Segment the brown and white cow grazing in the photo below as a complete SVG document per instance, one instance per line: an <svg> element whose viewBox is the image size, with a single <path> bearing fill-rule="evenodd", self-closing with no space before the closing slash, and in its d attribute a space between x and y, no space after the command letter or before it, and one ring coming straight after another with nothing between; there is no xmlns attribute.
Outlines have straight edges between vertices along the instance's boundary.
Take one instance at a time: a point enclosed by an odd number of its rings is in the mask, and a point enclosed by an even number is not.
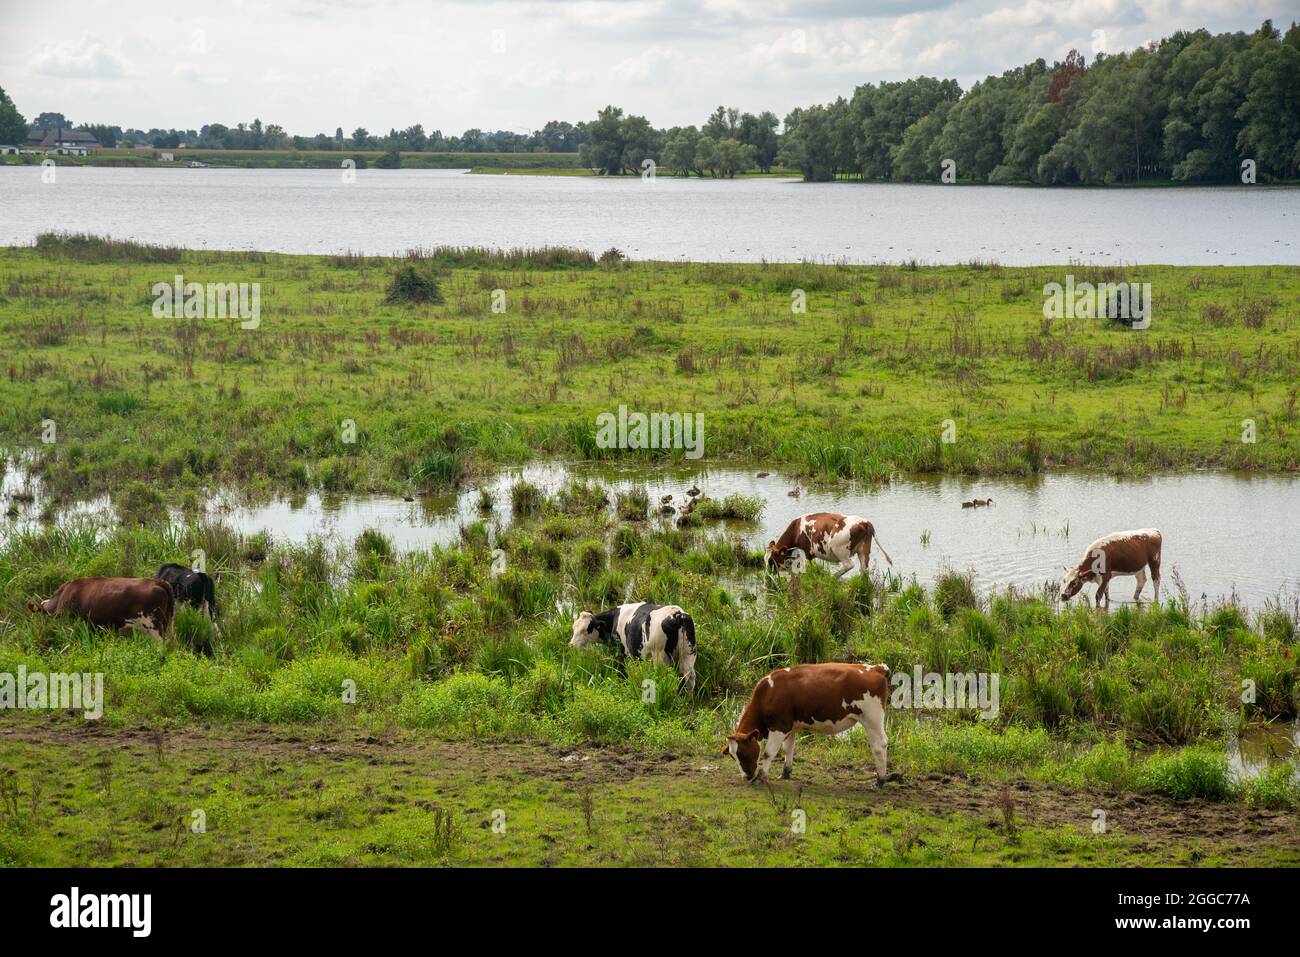
<svg viewBox="0 0 1300 957"><path fill-rule="evenodd" d="M882 664L825 663L797 665L776 669L759 681L740 719L736 732L728 735L723 751L735 758L743 778L750 782L766 778L771 761L784 748L783 778L790 778L796 734L805 730L828 735L843 732L857 723L865 727L875 762L877 787L890 778L887 772L887 740L883 719L888 696L889 668Z"/></svg>
<svg viewBox="0 0 1300 957"><path fill-rule="evenodd" d="M170 631L174 609L174 596L169 583L155 579L88 577L69 581L60 586L50 598L39 603L29 602L29 610L49 614L71 613L97 626L116 630L131 625L140 625L160 636Z"/></svg>
<svg viewBox="0 0 1300 957"><path fill-rule="evenodd" d="M769 568L783 567L799 552L807 559L819 559L839 565L834 577L841 577L852 569L854 555L858 558L862 572L867 570L873 541L891 566L892 559L876 539L874 527L871 522L857 516L826 512L803 514L792 521L777 540L769 541L764 558L765 566Z"/></svg>
<svg viewBox="0 0 1300 957"><path fill-rule="evenodd" d="M1078 593L1085 582L1097 583L1096 605L1101 606L1103 599L1109 601L1108 589L1111 578L1119 576L1135 576L1137 585L1133 599L1138 599L1146 581L1146 571L1149 566L1154 585L1155 599L1159 601L1160 572L1162 537L1159 529L1149 528L1112 533L1089 544L1083 558L1074 569L1066 568L1067 575L1062 587L1062 597L1068 600Z"/></svg>

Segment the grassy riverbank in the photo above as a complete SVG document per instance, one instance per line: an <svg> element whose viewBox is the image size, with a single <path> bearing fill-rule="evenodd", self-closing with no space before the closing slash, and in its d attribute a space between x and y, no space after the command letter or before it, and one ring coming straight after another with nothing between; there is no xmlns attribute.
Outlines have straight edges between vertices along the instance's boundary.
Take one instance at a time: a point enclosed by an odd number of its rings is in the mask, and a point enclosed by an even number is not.
<svg viewBox="0 0 1300 957"><path fill-rule="evenodd" d="M282 545L210 525L122 527L102 538L80 526L9 535L0 545L0 672L102 672L106 701L101 721L28 713L7 721L0 756L11 805L0 816L0 860L16 863L252 863L270 846L294 847L282 863L653 863L656 856L681 863L1295 863L1299 797L1294 758L1253 779L1233 776L1226 746L1239 728L1294 719L1300 706L1295 609L1268 607L1254 616L1229 605L1194 611L1184 595L1160 607L1059 611L1044 597L1006 595L980 600L964 575L944 575L932 590L881 577L836 581L818 567L801 578L763 579L755 558L717 525L677 530L634 496L605 505L593 489L578 484L542 500L520 485L508 502L485 503L484 517L517 507L519 521L496 539L507 565L495 575L486 527L471 524L455 547L397 557L380 532L365 532L352 547ZM865 740L808 740L796 756L796 780L768 792L744 786L716 751L758 676L784 663L821 660L884 660L895 672L998 673L997 713L982 719L974 709L892 708L891 763L902 779L876 795ZM173 637L113 636L76 622L32 616L23 603L84 574L144 574L199 547L218 580L221 630L183 608ZM605 606L626 596L684 604L697 620L699 686L694 697L679 692L673 673L599 649L568 648L573 609ZM493 842L488 817L503 806L520 840ZM49 773L56 752L94 770L72 780ZM198 841L187 827L193 808L207 812L213 841ZM791 809L808 812L808 840L788 838ZM675 820L701 832L695 840L671 834ZM1103 835L1092 831L1098 808L1113 822Z"/></svg>
<svg viewBox="0 0 1300 957"><path fill-rule="evenodd" d="M543 457L667 459L684 453L599 448L594 416L606 411L703 413L705 457L782 465L811 476L879 479L899 470L1015 475L1061 466L1099 467L1118 472L1202 466L1294 471L1300 464L1300 270L1293 267L1191 268L1047 268L631 263L570 251L428 250L405 263L359 256L315 257L185 251L97 241L49 241L32 248L0 250L0 445L38 449L37 469L55 494L123 493L136 482L162 493L226 483L284 492L312 487L409 493L449 486L492 464ZM1140 332L1100 319L1044 319L1043 286L1071 275L1082 281L1150 281L1155 304L1151 328ZM155 319L151 287L179 274L192 283L260 283L260 323L246 330L234 319ZM394 273L403 264L438 280L442 304L389 303ZM1242 442L1246 419L1254 420L1254 442ZM41 443L46 421L55 425L54 442ZM791 313L799 290L807 312Z"/></svg>

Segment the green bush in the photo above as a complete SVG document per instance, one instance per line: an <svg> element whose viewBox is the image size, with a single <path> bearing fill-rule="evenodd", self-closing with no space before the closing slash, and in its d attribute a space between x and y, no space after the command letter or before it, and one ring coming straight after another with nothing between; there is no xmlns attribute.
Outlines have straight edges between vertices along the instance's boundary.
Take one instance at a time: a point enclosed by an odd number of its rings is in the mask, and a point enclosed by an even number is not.
<svg viewBox="0 0 1300 957"><path fill-rule="evenodd" d="M442 304L444 301L437 277L412 263L405 263L397 267L392 275L385 296L385 303L392 305L415 304Z"/></svg>
<svg viewBox="0 0 1300 957"><path fill-rule="evenodd" d="M1234 792L1227 758L1222 752L1203 747L1188 747L1179 751L1158 753L1148 760L1142 772L1142 780L1145 787L1180 800L1195 798L1213 801L1222 801L1231 798Z"/></svg>

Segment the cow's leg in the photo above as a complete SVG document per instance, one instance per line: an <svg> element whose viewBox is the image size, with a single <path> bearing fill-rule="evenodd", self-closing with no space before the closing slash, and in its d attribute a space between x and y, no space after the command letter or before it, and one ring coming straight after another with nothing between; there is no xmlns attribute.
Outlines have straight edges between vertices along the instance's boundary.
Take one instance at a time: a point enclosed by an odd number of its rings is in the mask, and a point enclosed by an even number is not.
<svg viewBox="0 0 1300 957"><path fill-rule="evenodd" d="M853 556L850 554L842 560L834 576L836 579L840 578L852 570L854 566L853 561Z"/></svg>
<svg viewBox="0 0 1300 957"><path fill-rule="evenodd" d="M1147 580L1145 566L1136 572L1136 587L1134 595L1134 600L1139 602L1141 592Z"/></svg>
<svg viewBox="0 0 1300 957"><path fill-rule="evenodd" d="M771 762L782 749L786 735L780 731L772 730L768 735L762 757L762 763L759 777L766 781Z"/></svg>
<svg viewBox="0 0 1300 957"><path fill-rule="evenodd" d="M882 787L889 778L887 766L887 756L888 740L884 725L884 705L869 695L866 705L866 712L859 717L859 722L866 730L874 759L876 772L876 787Z"/></svg>
<svg viewBox="0 0 1300 957"><path fill-rule="evenodd" d="M1097 608L1102 605L1103 599L1109 604L1108 588L1112 576L1110 572L1104 572L1102 576L1097 588L1095 599Z"/></svg>
<svg viewBox="0 0 1300 957"><path fill-rule="evenodd" d="M1159 604L1160 572L1160 560L1158 556L1150 560L1149 565L1154 588L1155 603Z"/></svg>
<svg viewBox="0 0 1300 957"><path fill-rule="evenodd" d="M782 775L782 779L789 779L791 775L796 736L793 730L786 737L784 748L784 765Z"/></svg>

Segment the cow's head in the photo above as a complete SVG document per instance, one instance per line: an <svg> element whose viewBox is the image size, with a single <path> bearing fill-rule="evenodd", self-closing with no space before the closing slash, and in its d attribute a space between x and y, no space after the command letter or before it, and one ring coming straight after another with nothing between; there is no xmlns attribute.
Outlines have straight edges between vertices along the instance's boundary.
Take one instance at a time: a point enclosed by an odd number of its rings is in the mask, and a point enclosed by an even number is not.
<svg viewBox="0 0 1300 957"><path fill-rule="evenodd" d="M746 734L734 733L728 735L721 753L728 754L736 761L743 779L751 783L757 779L759 757L761 750L759 730L755 729Z"/></svg>
<svg viewBox="0 0 1300 957"><path fill-rule="evenodd" d="M574 621L570 646L574 648L580 648L599 640L599 632L594 623L594 615L590 612L584 611Z"/></svg>
<svg viewBox="0 0 1300 957"><path fill-rule="evenodd" d="M27 606L28 610L34 613L42 613L45 609L45 602L28 601Z"/></svg>
<svg viewBox="0 0 1300 957"><path fill-rule="evenodd" d="M789 560L792 550L779 547L775 540L770 540L766 547L764 555L764 568L769 571L775 571L783 567Z"/></svg>
<svg viewBox="0 0 1300 957"><path fill-rule="evenodd" d="M1067 601L1077 595L1085 583L1093 578L1093 573L1089 570L1081 571L1077 568L1067 568L1065 577L1061 587L1061 598Z"/></svg>

